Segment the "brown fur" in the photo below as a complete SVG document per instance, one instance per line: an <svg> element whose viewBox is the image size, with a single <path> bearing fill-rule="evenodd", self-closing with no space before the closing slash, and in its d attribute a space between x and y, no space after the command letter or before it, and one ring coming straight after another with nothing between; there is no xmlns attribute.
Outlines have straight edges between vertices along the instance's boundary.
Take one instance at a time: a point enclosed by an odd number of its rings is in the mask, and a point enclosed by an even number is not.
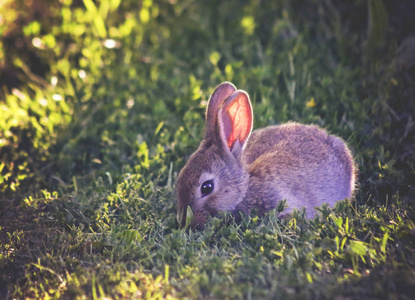
<svg viewBox="0 0 415 300"><path fill-rule="evenodd" d="M247 109L251 109L249 98L245 92L236 90L232 84L224 83L215 90L210 99L207 112L205 137L198 149L189 159L186 165L179 174L176 185L179 221L184 225L187 206L190 205L194 213L193 227L202 227L209 215L215 215L218 211L244 212L249 213L251 209L256 208L263 212L275 208L280 200L287 199L287 214L294 208L307 207L307 217L314 217L314 207L326 202L331 206L338 200L352 197L355 184L355 170L353 158L347 146L342 139L328 134L325 130L313 125L303 125L291 122L284 125L268 127L254 131L249 138L241 138L232 146L227 145L227 132L229 132L229 124L224 122L225 110L237 98L243 104L245 117ZM202 182L212 179L214 183L214 191L208 195L202 195L200 189ZM245 125L251 127L252 119ZM250 132L252 128L245 127ZM226 126L227 130L222 129Z"/></svg>

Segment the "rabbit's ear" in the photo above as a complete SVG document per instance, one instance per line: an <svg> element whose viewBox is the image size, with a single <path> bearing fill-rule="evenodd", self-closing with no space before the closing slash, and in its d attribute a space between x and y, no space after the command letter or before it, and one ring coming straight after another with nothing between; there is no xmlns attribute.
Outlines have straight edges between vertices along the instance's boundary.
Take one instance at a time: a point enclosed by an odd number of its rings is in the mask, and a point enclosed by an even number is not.
<svg viewBox="0 0 415 300"><path fill-rule="evenodd" d="M205 136L210 137L215 135L216 129L217 118L219 109L224 101L237 90L232 83L228 82L224 82L218 86L210 97L206 113L206 129Z"/></svg>
<svg viewBox="0 0 415 300"><path fill-rule="evenodd" d="M227 98L222 107L219 111L218 116L220 130L221 140L230 151L237 154L241 153L242 149L249 137L252 130L253 122L253 115L251 103L248 94L244 91L239 90L234 92L231 96Z"/></svg>

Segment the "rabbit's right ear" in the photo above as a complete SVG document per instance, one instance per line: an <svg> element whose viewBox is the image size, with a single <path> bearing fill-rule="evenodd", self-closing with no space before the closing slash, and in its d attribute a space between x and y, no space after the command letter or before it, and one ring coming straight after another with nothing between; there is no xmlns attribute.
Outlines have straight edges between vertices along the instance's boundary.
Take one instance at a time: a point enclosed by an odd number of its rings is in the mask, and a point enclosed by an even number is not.
<svg viewBox="0 0 415 300"><path fill-rule="evenodd" d="M251 103L248 95L245 91L239 90L233 93L223 104L218 113L218 120L221 140L226 149L238 156L242 153L242 150L248 139L251 133L253 125L253 113Z"/></svg>
<svg viewBox="0 0 415 300"><path fill-rule="evenodd" d="M235 87L232 83L228 82L224 82L218 86L212 94L209 100L206 113L206 128L205 137L211 136L215 135L216 129L217 118L219 109L224 101L236 91Z"/></svg>

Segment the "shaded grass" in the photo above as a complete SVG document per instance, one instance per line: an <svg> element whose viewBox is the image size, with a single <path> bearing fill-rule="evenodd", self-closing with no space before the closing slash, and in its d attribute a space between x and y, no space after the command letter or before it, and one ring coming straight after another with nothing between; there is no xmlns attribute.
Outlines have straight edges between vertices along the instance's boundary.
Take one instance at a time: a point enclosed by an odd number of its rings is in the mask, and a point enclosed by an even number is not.
<svg viewBox="0 0 415 300"><path fill-rule="evenodd" d="M223 297L300 297L331 298L338 294L360 297L378 297L385 293L410 297L413 284L413 245L415 241L413 234L414 225L404 206L397 210L398 203L381 210L365 206L353 207L347 202L337 204L335 215L323 207L323 217L307 221L301 213L294 214L292 218L280 221L271 213L261 220L256 217L245 216L240 224L232 222L224 225L222 219L213 219L204 232L185 232L174 229L175 224L173 211L148 208L145 218L136 216L144 209L135 201L129 201L118 213L118 217L100 218L98 222L88 228L83 215L75 216L76 221L68 225L67 216L55 217L65 210L73 213L73 209L64 209L58 204L55 211L46 212L42 209L34 213L38 216L34 223L31 216L20 217L22 222L31 224L31 228L20 228L9 236L9 247L14 251L7 256L10 260L2 267L11 274L19 274L16 295L39 297L48 292L55 296L71 297L85 295L92 297L95 289L99 296L130 297L140 294L156 296ZM15 259L20 262L21 270L16 270ZM86 215L88 221L93 219L92 215ZM92 214L104 213L100 209Z"/></svg>
<svg viewBox="0 0 415 300"><path fill-rule="evenodd" d="M13 54L5 52L27 83L7 95L1 104L9 111L1 126L3 170L0 227L2 296L12 298L104 298L279 298L288 299L349 297L354 298L412 297L414 283L414 144L414 109L413 69L395 69L396 50L405 36L391 11L389 31L381 33L393 40L387 45L372 43L366 35L366 20L355 23L353 12L365 10L365 5L312 1L308 3L279 1L267 3L233 1L201 3L184 2L130 3L125 1L114 7L104 0L94 9L89 0L83 5L64 1L54 10L56 25L41 24L42 31L26 28L23 40L30 41L39 36L46 45L43 49L26 46L51 67L49 77L56 77L57 82L38 87ZM279 221L274 210L261 219L254 214L236 223L227 214L211 220L203 233L178 230L173 193L174 181L185 160L197 146L203 130L204 103L215 85L229 79L250 94L253 101L256 128L291 120L317 124L344 138L352 148L359 166L359 189L354 202L339 202L333 210L323 206L319 217L307 221L301 211ZM104 47L108 39L120 43L114 48Z"/></svg>

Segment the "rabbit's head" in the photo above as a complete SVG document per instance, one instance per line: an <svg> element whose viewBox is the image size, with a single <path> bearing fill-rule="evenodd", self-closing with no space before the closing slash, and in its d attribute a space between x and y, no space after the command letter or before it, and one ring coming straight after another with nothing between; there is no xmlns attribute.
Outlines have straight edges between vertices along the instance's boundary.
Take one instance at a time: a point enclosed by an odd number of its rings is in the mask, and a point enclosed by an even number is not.
<svg viewBox="0 0 415 300"><path fill-rule="evenodd" d="M218 86L210 98L206 113L206 121L204 138L196 152L192 154L184 168L180 172L176 184L177 210L179 223L183 226L186 221L186 213L188 205L192 209L194 216L191 226L201 228L209 215L214 215L221 211L235 211L237 206L245 197L248 187L249 176L246 170L242 156L243 149L251 133L253 120L251 104L247 93L236 89L231 83L225 82Z"/></svg>

